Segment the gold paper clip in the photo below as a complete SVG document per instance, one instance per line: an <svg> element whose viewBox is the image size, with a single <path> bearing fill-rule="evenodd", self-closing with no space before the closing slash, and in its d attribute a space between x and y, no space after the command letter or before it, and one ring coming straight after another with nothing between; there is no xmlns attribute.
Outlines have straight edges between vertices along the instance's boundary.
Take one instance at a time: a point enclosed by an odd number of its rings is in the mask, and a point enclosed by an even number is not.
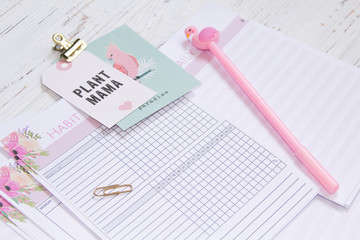
<svg viewBox="0 0 360 240"><path fill-rule="evenodd" d="M87 45L84 41L80 39L76 39L74 43L72 43L68 40L61 34L56 33L52 37L53 41L57 44L54 46L54 50L62 52L60 56L65 60L68 62L72 62L87 46Z"/></svg>
<svg viewBox="0 0 360 240"><path fill-rule="evenodd" d="M128 184L121 185L115 184L116 185L112 185L103 187L99 187L94 190L93 193L95 196L99 196L99 197L103 196L118 195L116 194L131 192L132 190L132 185ZM108 191L119 188L125 188L125 190L128 186L130 189L122 191L119 191L107 193L107 191ZM101 191L100 195L99 193L98 195L97 191Z"/></svg>

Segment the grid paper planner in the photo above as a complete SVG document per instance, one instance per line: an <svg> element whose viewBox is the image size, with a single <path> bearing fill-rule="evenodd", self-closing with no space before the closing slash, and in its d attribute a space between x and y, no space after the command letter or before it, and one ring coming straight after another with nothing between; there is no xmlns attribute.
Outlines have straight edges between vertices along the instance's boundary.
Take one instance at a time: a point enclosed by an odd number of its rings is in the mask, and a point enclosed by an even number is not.
<svg viewBox="0 0 360 240"><path fill-rule="evenodd" d="M190 25L197 26L199 30L210 25L221 32L219 46L254 87L290 130L339 183L340 187L336 194L329 194L321 188L320 194L330 200L342 206L349 207L360 190L360 180L359 176L360 164L358 150L360 146L360 115L358 110L360 106L360 73L359 69L302 44L272 29L250 20L243 19L233 12L215 3L205 6L188 24L174 34L161 48L163 52L194 76L201 81L201 87L193 90L189 99L200 106L216 118L224 116L256 139L262 139L273 153L290 165L297 166L299 162L277 133L256 108L248 99L219 62L210 52L193 49L191 42L187 42L184 32L185 28ZM316 181L306 169L301 166L304 174ZM209 91L213 93L214 98L208 98Z"/></svg>
<svg viewBox="0 0 360 240"><path fill-rule="evenodd" d="M126 131L122 131L118 126L108 129L95 123L88 125L92 120L88 118L61 138L48 147L51 156L38 159L41 168L35 177L102 238L121 239L139 239L148 238L163 239L252 238L271 238L300 211L317 194L309 185L295 175L288 167L259 144L228 122L220 123L186 98L182 97ZM96 187L113 184L131 184L134 188L132 193L102 198L94 197L92 193ZM67 149L61 149L60 153L51 155L51 149L65 148L58 143L73 141L77 135L83 135L80 140Z"/></svg>

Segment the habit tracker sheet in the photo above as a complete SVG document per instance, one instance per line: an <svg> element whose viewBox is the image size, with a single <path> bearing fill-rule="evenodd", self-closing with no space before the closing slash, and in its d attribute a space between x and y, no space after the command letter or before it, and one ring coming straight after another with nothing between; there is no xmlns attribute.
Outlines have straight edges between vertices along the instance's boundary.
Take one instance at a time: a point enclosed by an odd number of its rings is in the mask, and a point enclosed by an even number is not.
<svg viewBox="0 0 360 240"><path fill-rule="evenodd" d="M186 98L182 97L125 131L116 126L110 129L100 125L97 121L83 114L63 100L60 101L24 125L39 136L37 147L47 152L46 156L35 156L21 159L34 171L33 176L51 192L83 222L99 236L104 239L209 239L247 239L272 238L316 196L318 189L311 183L301 178L286 163L279 159L229 121L216 119ZM94 189L115 184L132 184L133 192L113 196L97 197L93 195Z"/></svg>

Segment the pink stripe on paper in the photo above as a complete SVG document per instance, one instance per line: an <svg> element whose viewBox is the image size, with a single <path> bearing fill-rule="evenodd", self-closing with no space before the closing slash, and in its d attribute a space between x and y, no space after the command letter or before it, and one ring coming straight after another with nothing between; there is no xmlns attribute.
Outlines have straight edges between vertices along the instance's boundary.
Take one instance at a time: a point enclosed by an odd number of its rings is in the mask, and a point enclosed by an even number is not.
<svg viewBox="0 0 360 240"><path fill-rule="evenodd" d="M50 197L51 196L53 195L47 190L43 190L45 191L32 191L28 194L27 195L32 201L36 203L36 205L37 205L42 202L46 199Z"/></svg>
<svg viewBox="0 0 360 240"><path fill-rule="evenodd" d="M218 44L221 48L225 46L238 32L242 30L245 25L247 24L248 20L244 20L238 16L221 32L220 39L218 43ZM203 51L184 69L193 76L197 75L202 69L204 67L213 59L213 55L208 51Z"/></svg>
<svg viewBox="0 0 360 240"><path fill-rule="evenodd" d="M50 145L44 150L49 152L49 156L41 156L36 158L36 162L40 167L40 169L44 167L60 156L92 132L101 125L98 121L90 117L89 117L73 129L68 133Z"/></svg>

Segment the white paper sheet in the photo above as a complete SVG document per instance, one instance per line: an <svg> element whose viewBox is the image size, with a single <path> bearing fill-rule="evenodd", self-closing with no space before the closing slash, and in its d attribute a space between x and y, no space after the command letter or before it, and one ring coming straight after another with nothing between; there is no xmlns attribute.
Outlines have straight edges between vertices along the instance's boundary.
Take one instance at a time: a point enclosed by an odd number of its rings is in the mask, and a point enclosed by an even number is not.
<svg viewBox="0 0 360 240"><path fill-rule="evenodd" d="M0 235L2 239L11 240L23 239L27 240L28 239L32 239L25 231L18 226L11 222L6 222L2 220L0 220Z"/></svg>
<svg viewBox="0 0 360 240"><path fill-rule="evenodd" d="M16 239L21 237L24 239L35 239L33 240L39 239L43 240L50 239L50 236L47 234L40 228L29 218L25 216L22 212L15 208L15 206L8 202L7 202L11 207L5 205L1 206L6 208L5 212L3 209L6 214L10 214L10 212L18 216L8 218L8 220L5 224L10 228L15 231L18 235L12 235L6 231L1 232L1 238L7 239L11 239L12 236ZM0 136L4 136L10 133L12 128L13 129L22 122L26 121L35 115L33 114L35 113L30 112L22 114L21 116L15 118L10 121L4 122L1 123ZM8 164L8 159L1 150L0 157L0 165ZM12 211L16 209L16 212ZM5 235L8 233L10 235Z"/></svg>
<svg viewBox="0 0 360 240"><path fill-rule="evenodd" d="M356 198L351 207L352 208L347 209L328 201L320 196L318 196L303 210L301 214L294 219L276 238L280 240L297 239L339 240L348 239L358 239L360 235L359 227L360 221L360 198Z"/></svg>
<svg viewBox="0 0 360 240"><path fill-rule="evenodd" d="M39 142L50 155L33 159L40 167L34 176L77 216L102 238L124 239L163 238L198 239L214 238L239 239L248 238L253 239L273 237L317 195L317 187L310 181L305 181L297 176L290 167L238 129L238 127L223 119L216 119L186 98L181 98L124 132L118 127L107 129L94 120L83 115L64 101L60 101L27 123L32 131L42 136ZM134 188L133 192L116 196L104 197L95 197L92 192L95 188L114 184L131 184ZM73 124L65 127L64 122L70 119L74 119Z"/></svg>
<svg viewBox="0 0 360 240"><path fill-rule="evenodd" d="M50 239L95 239L94 234L83 225L77 218L72 215L66 207L53 196L49 193L40 195L42 196L31 195L29 200L37 203L35 207L31 207L27 205L14 201L13 197L7 196L4 192L0 190L0 196L4 197L7 201L25 215L27 219L23 222L12 219L17 226L13 229L19 228L26 234L32 238L41 240ZM36 114L34 113L26 113L10 121L2 123L0 129L0 137L5 137L12 132L12 130L25 127L24 123L29 122L31 118ZM13 165L13 162L5 152L0 149L0 167Z"/></svg>
<svg viewBox="0 0 360 240"><path fill-rule="evenodd" d="M217 28L221 33L219 45L281 119L306 148L318 159L340 184L340 189L336 194L330 195L324 190L320 193L327 198L348 208L359 190L360 184L360 163L358 155L360 132L360 80L360 73L358 69L301 44L273 30L252 21L240 18L234 13L216 4L210 4L201 11L182 29L181 29L160 49L167 55L202 82L202 86L194 90L190 99L216 117L224 116L241 127L247 133L257 139L261 140L267 147L288 164L297 167L312 180L316 181L298 161L288 147L254 106L246 97L217 60L213 58L210 52L203 52L194 48L184 35L184 30L186 26L191 25L197 26L200 31L203 27L211 26Z"/></svg>

